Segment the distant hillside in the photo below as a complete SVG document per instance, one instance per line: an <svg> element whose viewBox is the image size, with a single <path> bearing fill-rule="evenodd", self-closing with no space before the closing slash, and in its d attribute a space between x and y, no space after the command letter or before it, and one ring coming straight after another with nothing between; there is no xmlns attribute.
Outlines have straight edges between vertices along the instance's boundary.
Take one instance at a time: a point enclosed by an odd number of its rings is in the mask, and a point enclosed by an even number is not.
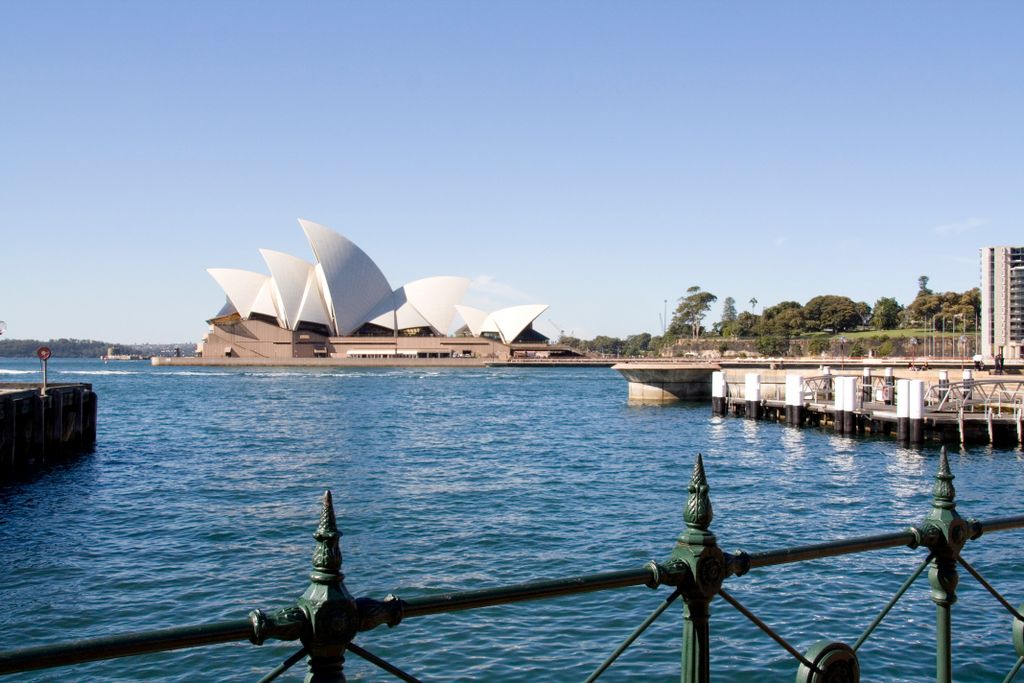
<svg viewBox="0 0 1024 683"><path fill-rule="evenodd" d="M110 347L115 354L150 356L158 355L165 356L176 356L176 349L180 349L181 355L194 356L195 343L167 344L116 344L102 341L60 338L55 340L7 339L0 340L0 357L12 358L25 357L35 357L36 351L40 346L48 346L51 350L54 358L99 358L107 353Z"/></svg>

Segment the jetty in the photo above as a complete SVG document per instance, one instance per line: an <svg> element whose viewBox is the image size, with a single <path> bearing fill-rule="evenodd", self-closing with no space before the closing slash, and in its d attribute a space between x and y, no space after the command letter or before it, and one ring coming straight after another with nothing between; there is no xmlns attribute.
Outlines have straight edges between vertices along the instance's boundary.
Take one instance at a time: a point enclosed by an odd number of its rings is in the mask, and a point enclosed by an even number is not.
<svg viewBox="0 0 1024 683"><path fill-rule="evenodd" d="M623 363L613 367L628 380L630 401L657 403L693 399L711 399L713 414L782 422L793 427L810 426L830 428L841 434L875 434L894 435L905 444L921 444L925 442L1024 444L1024 378L1019 374L996 375L962 367L957 363L933 363L929 370L921 370L913 361L894 364L841 362L840 367L807 361L758 360L729 362Z"/></svg>
<svg viewBox="0 0 1024 683"><path fill-rule="evenodd" d="M7 481L63 460L92 448L96 441L97 397L90 384L49 384L45 386L31 383L1 383L0 388L0 482Z"/></svg>

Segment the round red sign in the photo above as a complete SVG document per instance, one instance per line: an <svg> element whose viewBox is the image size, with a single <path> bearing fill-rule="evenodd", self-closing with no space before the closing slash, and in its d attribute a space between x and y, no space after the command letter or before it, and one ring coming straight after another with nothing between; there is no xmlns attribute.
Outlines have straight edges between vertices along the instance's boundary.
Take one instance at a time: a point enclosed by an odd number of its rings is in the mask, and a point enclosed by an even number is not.
<svg viewBox="0 0 1024 683"><path fill-rule="evenodd" d="M51 351L49 347L42 346L37 349L37 355L39 359L44 361L49 359L51 355Z"/></svg>

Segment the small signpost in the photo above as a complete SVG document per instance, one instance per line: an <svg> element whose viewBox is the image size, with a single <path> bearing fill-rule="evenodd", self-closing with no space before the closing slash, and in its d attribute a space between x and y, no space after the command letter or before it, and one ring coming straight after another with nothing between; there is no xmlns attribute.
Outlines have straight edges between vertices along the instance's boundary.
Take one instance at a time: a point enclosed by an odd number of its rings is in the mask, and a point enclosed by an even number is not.
<svg viewBox="0 0 1024 683"><path fill-rule="evenodd" d="M47 363L51 355L51 351L49 347L43 346L37 349L36 355L41 360L42 374L42 380L41 395L45 397L47 390Z"/></svg>

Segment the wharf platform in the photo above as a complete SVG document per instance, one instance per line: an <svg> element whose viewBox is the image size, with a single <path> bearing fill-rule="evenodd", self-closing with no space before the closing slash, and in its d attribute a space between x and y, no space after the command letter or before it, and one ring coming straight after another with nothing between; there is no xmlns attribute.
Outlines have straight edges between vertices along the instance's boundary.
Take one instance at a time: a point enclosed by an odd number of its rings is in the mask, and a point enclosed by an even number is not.
<svg viewBox="0 0 1024 683"><path fill-rule="evenodd" d="M895 405L882 402L864 402L851 411L837 409L831 401L808 401L803 406L802 417L795 420L787 415L786 400L762 399L753 410L742 397L727 397L726 402L727 415L780 422L796 427L809 426L831 429L842 434L849 434L897 436L903 441L912 441L908 425L906 436L901 435L900 417ZM972 412L945 412L925 410L920 418L920 438L915 440L919 442L930 441L953 444L986 443L1009 445L1024 443L1020 411L998 412L982 409Z"/></svg>
<svg viewBox="0 0 1024 683"><path fill-rule="evenodd" d="M950 359L925 363L918 359L886 359L890 362L852 362L842 359L774 359L749 359L714 362L628 363L613 366L629 382L629 401L665 402L683 399L711 399L713 413L784 422L788 425L829 427L842 434L895 434L902 442L918 444L930 440L946 443L989 443L1024 444L1024 379L1016 367L1003 374L975 370Z"/></svg>
<svg viewBox="0 0 1024 683"><path fill-rule="evenodd" d="M47 384L45 396L39 383L0 383L0 482L9 480L91 449L96 442L97 408L97 397L90 384Z"/></svg>

